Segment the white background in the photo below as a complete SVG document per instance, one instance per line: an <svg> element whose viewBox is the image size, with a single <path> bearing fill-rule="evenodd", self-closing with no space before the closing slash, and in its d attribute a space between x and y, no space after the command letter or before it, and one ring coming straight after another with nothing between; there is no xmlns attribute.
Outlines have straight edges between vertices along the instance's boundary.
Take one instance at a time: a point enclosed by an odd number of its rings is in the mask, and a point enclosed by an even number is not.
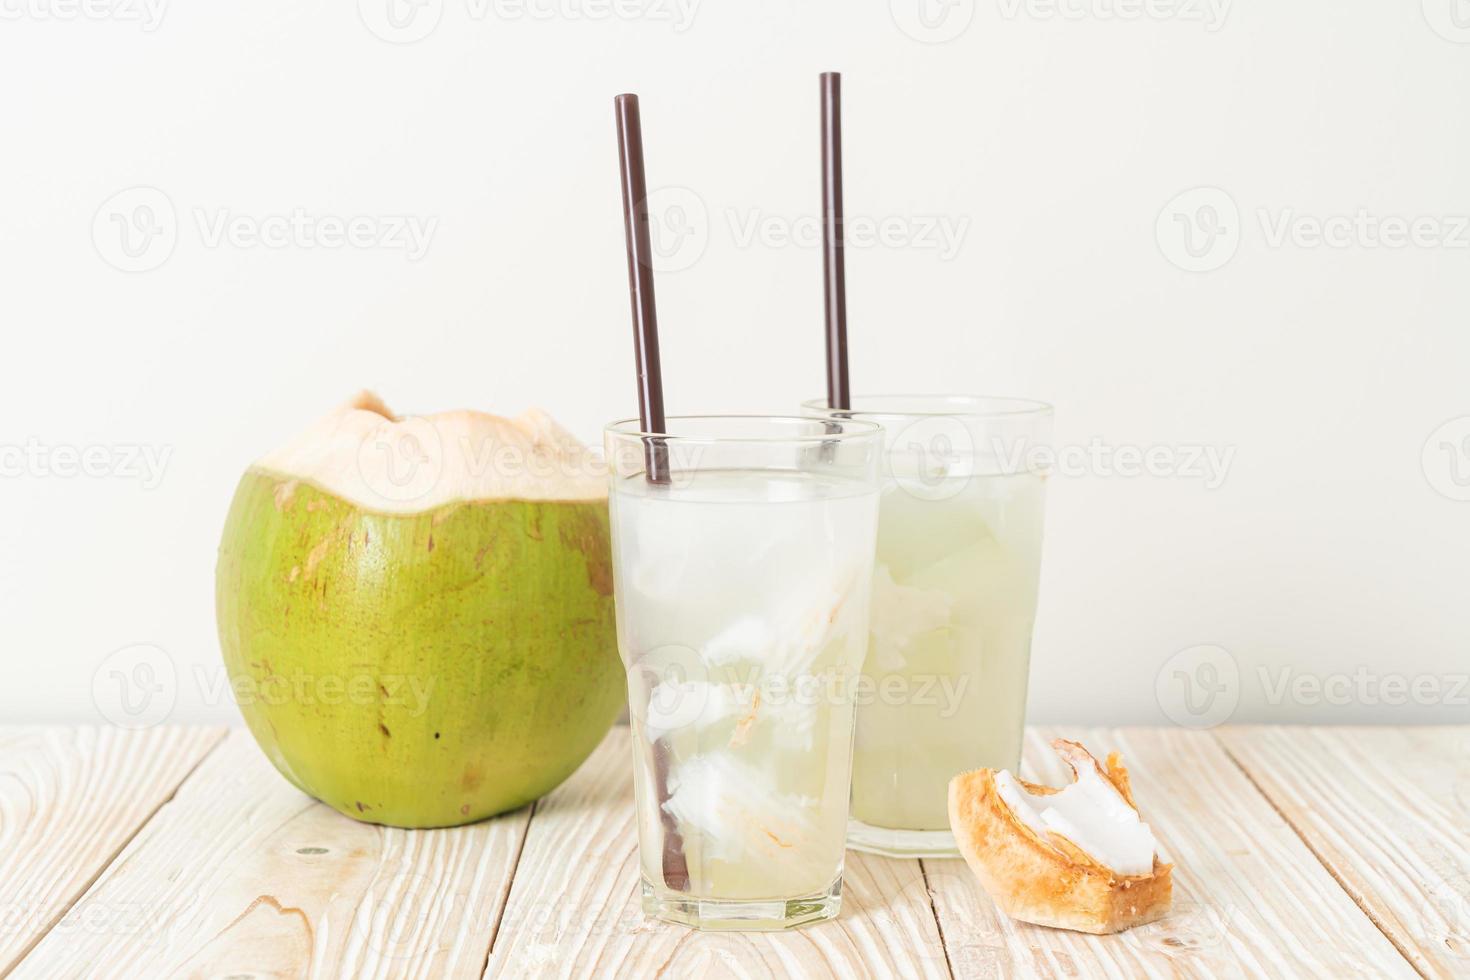
<svg viewBox="0 0 1470 980"><path fill-rule="evenodd" d="M385 1L132 4L123 0L0 0L0 338L0 462L0 605L5 661L0 720L99 720L92 684L99 667L152 665L176 720L236 718L218 666L212 587L216 542L236 480L248 463L359 387L372 387L402 413L468 406L509 414L543 405L585 439L636 409L611 98L624 90L642 94L650 186L662 188L659 290L669 411L786 410L823 389L819 251L778 232L811 230L818 198L817 72L844 71L849 220L889 221L889 239L848 253L854 389L1034 395L1056 403L1060 445L1233 453L1224 474L1121 475L1095 464L1052 481L1031 710L1036 721L1466 721L1470 654L1470 476L1467 297L1470 280L1470 10L1446 0L1328 3L998 0L896 3L627 0L580 9L572 0L430 0L392 28ZM306 216L435 222L422 257L388 242L331 248L300 238L270 247L211 237L222 218L247 229L299 209ZM114 463L106 476L60 475L15 448L166 452L161 482ZM1419 241L1394 246L1392 226L1419 218ZM1314 222L1344 233L1332 246L1311 239ZM167 658L115 653L134 644L155 644ZM963 229L951 250L929 228ZM117 222L135 221L130 259Z"/></svg>

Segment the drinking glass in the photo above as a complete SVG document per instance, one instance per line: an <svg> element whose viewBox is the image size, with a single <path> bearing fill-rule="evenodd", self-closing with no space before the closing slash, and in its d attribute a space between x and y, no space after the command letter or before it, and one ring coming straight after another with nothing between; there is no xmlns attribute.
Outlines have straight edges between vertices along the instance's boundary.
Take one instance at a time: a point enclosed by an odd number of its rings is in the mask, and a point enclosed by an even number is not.
<svg viewBox="0 0 1470 980"><path fill-rule="evenodd" d="M822 400L803 403L806 410L838 420L873 420L885 429L885 454L868 651L857 715L849 846L892 856L957 856L947 814L947 782L958 772L984 767L1016 770L1022 746L1032 631L1037 602L1046 475L1052 416L1051 406L1037 401L996 397L891 395L853 398L851 411L831 410Z"/></svg>
<svg viewBox="0 0 1470 980"><path fill-rule="evenodd" d="M855 691L867 645L869 600L876 531L881 429L870 422L765 416L670 417L662 434L641 433L638 421L617 422L606 428L618 641L628 677L644 911L651 915L706 929L781 929L836 916L839 907L850 785Z"/></svg>

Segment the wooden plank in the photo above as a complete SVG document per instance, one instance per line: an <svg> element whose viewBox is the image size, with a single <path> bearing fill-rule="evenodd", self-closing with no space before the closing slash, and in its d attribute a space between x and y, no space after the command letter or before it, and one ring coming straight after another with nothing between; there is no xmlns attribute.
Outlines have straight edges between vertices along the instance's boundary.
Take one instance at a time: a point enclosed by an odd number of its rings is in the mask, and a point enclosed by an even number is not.
<svg viewBox="0 0 1470 980"><path fill-rule="evenodd" d="M244 730L236 730L201 766L61 922L18 967L15 977L59 978L88 974L104 963L109 977L321 976L456 978L480 975L530 816L530 808L467 827L433 831L406 831L358 823L303 795L276 773Z"/></svg>
<svg viewBox="0 0 1470 980"><path fill-rule="evenodd" d="M0 975L6 974L65 913L154 812L173 795L182 781L223 737L224 728L159 727L133 731L110 727L36 727L0 729Z"/></svg>
<svg viewBox="0 0 1470 980"><path fill-rule="evenodd" d="M1312 728L1306 727L1234 727L1218 732L1226 748L1364 910L1424 976L1470 976L1470 726L1395 728Z"/></svg>
<svg viewBox="0 0 1470 980"><path fill-rule="evenodd" d="M848 853L842 912L836 920L785 933L705 933L645 918L639 905L639 879L628 729L616 727L578 774L539 804L487 969L486 977L724 976L759 977L893 976L946 977L948 970L919 863Z"/></svg>
<svg viewBox="0 0 1470 980"><path fill-rule="evenodd" d="M956 976L1211 977L1414 977L1411 966L1354 903L1276 811L1249 782L1210 733L1168 729L1028 731L1023 775L1053 785L1066 781L1065 770L1046 743L1055 733L1078 739L1100 756L1111 750L1122 751L1141 810L1175 866L1174 911L1165 919L1118 935L1097 937L1014 922L997 911L962 861L925 861L935 905Z"/></svg>

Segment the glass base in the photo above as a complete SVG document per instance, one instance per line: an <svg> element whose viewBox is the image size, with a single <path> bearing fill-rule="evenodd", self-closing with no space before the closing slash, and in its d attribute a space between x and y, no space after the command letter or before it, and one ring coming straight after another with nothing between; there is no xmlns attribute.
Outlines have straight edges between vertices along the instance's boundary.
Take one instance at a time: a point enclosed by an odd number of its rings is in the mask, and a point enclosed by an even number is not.
<svg viewBox="0 0 1470 980"><path fill-rule="evenodd" d="M960 853L950 830L924 831L904 830L872 826L856 819L850 819L848 825L847 846L852 849L894 858L960 858Z"/></svg>
<svg viewBox="0 0 1470 980"><path fill-rule="evenodd" d="M840 876L821 893L788 900L730 900L684 897L667 889L657 890L646 878L642 880L642 908L646 915L707 931L771 931L795 928L836 917L841 907L841 880Z"/></svg>

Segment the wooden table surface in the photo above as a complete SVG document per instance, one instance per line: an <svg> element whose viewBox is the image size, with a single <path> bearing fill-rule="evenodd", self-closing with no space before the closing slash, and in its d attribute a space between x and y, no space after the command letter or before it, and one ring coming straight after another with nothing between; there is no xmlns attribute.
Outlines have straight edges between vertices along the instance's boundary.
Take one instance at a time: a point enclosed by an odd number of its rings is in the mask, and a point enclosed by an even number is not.
<svg viewBox="0 0 1470 980"><path fill-rule="evenodd" d="M1174 911L1164 920L1117 936L1093 937L1011 922L995 911L962 861L885 859L849 852L843 912L835 921L784 934L703 934L641 917L627 729L617 727L573 778L538 804L471 827L410 832L355 823L299 793L274 772L243 729L0 728L0 975L51 980L78 976L177 977L741 976L1064 977L1240 976L1351 977L1470 976L1470 727L1381 728L1051 729L1030 731L1023 774L1046 781L1063 778L1045 740L1057 734L1080 739L1099 754L1118 748L1131 769L1140 806L1176 865Z"/></svg>

